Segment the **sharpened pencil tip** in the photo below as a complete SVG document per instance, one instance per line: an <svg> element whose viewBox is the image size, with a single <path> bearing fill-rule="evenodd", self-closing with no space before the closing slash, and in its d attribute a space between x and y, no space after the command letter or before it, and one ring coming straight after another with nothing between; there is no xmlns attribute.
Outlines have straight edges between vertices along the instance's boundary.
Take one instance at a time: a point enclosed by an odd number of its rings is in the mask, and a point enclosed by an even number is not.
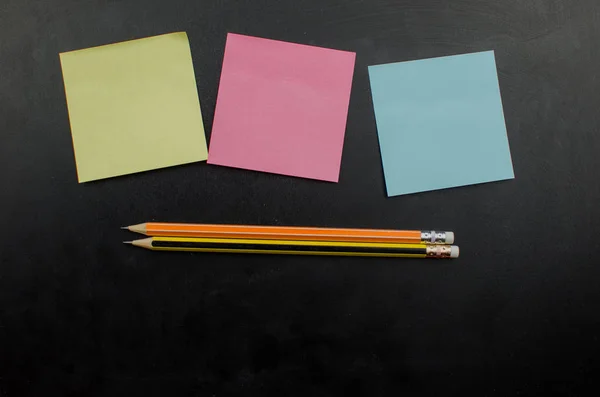
<svg viewBox="0 0 600 397"><path fill-rule="evenodd" d="M124 244L133 244L133 241L123 241Z"/></svg>
<svg viewBox="0 0 600 397"><path fill-rule="evenodd" d="M130 228L127 226L123 227L121 227L121 229L126 230L127 230Z"/></svg>

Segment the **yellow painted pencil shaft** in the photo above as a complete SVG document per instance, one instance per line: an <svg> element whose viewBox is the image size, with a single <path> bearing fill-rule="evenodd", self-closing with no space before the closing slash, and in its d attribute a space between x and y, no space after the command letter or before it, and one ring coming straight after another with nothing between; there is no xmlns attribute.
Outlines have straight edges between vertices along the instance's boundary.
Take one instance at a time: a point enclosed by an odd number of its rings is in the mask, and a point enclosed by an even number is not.
<svg viewBox="0 0 600 397"><path fill-rule="evenodd" d="M431 257L436 258L458 258L458 247L454 246L429 245L425 244L378 243L360 242L336 241L331 242L319 241L274 240L244 239L200 238L166 237L151 237L146 239L136 240L130 243L136 246L156 251L177 251L227 253L283 254L298 255L354 256L379 257L396 257L419 258Z"/></svg>

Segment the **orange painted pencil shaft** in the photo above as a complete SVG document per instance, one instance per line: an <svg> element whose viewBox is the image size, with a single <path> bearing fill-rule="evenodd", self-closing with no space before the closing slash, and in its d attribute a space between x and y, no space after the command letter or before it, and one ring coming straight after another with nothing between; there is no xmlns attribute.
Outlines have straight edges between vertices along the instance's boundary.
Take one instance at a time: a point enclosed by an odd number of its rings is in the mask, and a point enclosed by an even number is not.
<svg viewBox="0 0 600 397"><path fill-rule="evenodd" d="M217 225L209 224L150 223L146 223L145 235L152 236L234 238L284 239L323 241L381 242L398 243L422 243L422 231L416 231L361 229L304 227L274 226Z"/></svg>

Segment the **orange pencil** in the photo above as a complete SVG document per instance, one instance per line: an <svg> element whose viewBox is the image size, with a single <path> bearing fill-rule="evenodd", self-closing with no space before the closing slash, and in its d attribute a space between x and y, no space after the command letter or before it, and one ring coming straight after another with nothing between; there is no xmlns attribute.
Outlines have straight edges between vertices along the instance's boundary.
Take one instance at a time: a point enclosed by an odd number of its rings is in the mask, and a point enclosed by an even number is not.
<svg viewBox="0 0 600 397"><path fill-rule="evenodd" d="M156 223L150 222L124 227L122 228L149 236L215 238L260 239L319 241L375 242L390 243L417 244L454 244L454 232L394 230L302 227L288 226L261 226L239 225L194 224L172 223Z"/></svg>

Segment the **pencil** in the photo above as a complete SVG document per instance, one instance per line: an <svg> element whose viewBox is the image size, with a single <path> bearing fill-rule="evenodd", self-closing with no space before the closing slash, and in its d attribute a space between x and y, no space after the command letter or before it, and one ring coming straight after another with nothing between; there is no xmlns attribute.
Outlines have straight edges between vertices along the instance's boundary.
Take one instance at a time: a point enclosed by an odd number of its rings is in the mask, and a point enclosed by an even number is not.
<svg viewBox="0 0 600 397"><path fill-rule="evenodd" d="M381 242L411 244L454 244L454 232L423 231L374 229L328 228L281 226L222 225L208 224L158 223L143 223L122 228L149 236L161 236L182 237L262 239L285 240L330 241L367 242Z"/></svg>
<svg viewBox="0 0 600 397"><path fill-rule="evenodd" d="M427 258L457 258L459 254L459 247L452 245L408 244L390 243L350 242L301 241L287 240L203 238L166 237L150 237L145 239L123 242L139 247L155 251L176 251L226 253L281 254L298 255L354 256L372 257Z"/></svg>

